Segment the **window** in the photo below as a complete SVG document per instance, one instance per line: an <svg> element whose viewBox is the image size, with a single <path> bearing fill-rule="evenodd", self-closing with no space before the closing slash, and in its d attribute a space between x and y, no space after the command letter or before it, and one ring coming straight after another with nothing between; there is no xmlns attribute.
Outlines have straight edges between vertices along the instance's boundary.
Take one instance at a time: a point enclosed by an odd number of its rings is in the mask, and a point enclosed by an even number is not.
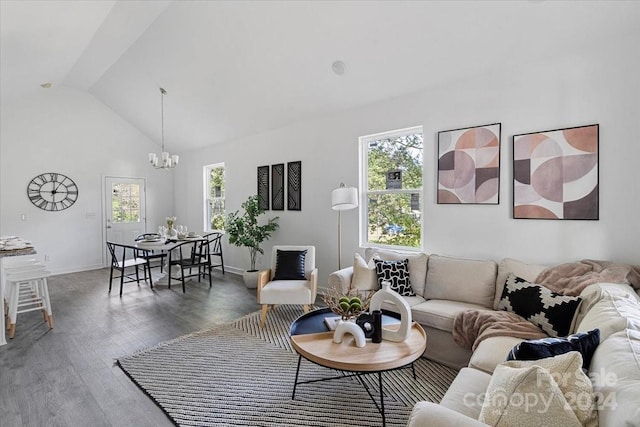
<svg viewBox="0 0 640 427"><path fill-rule="evenodd" d="M224 163L209 165L204 167L205 188L205 192L204 196L205 200L205 222L204 229L208 231L213 230L220 230L224 229L225 210L225 192Z"/></svg>
<svg viewBox="0 0 640 427"><path fill-rule="evenodd" d="M139 184L118 183L112 185L112 199L111 203L112 209L112 221L116 223L125 223L140 222L140 188Z"/></svg>
<svg viewBox="0 0 640 427"><path fill-rule="evenodd" d="M422 207L423 157L423 143L422 126L407 129L360 137L361 163L361 178L360 185L363 203L361 222L361 246L380 246L410 248L418 249L422 247L422 229L421 225Z"/></svg>

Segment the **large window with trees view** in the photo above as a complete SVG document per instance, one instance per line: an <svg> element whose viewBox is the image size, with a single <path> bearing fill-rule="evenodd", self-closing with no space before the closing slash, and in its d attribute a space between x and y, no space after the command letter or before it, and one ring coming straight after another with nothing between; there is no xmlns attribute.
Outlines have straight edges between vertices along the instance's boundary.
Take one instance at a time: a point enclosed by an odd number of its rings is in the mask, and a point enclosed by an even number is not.
<svg viewBox="0 0 640 427"><path fill-rule="evenodd" d="M384 246L421 249L422 245L422 227L421 223L422 207L423 161L423 141L422 126L379 134L360 137L361 160L361 187L363 204L361 223L361 246Z"/></svg>
<svg viewBox="0 0 640 427"><path fill-rule="evenodd" d="M209 165L204 167L205 187L205 230L224 230L225 206L225 190L224 167L224 163Z"/></svg>

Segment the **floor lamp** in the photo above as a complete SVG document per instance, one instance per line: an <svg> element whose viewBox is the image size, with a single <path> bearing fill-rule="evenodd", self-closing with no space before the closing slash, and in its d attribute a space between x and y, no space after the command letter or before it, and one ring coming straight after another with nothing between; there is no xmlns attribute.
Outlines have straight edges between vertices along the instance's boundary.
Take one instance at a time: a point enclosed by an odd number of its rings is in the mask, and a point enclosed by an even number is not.
<svg viewBox="0 0 640 427"><path fill-rule="evenodd" d="M332 209L338 211L338 269L341 269L341 210L349 210L358 207L358 193L356 187L346 187L344 183L341 183L339 187L333 190L331 194Z"/></svg>

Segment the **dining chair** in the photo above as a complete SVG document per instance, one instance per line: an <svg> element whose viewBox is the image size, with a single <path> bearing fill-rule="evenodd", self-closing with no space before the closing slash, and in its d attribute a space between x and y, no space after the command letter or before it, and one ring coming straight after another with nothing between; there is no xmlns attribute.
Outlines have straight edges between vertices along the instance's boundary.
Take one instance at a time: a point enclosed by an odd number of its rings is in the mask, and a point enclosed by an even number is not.
<svg viewBox="0 0 640 427"><path fill-rule="evenodd" d="M296 246L288 245L286 246L273 246L271 264L271 269L260 271L258 275L257 295L258 303L262 305L260 326L264 327L269 309L273 309L276 304L301 304L305 313L309 311L310 306L315 303L317 292L317 277L318 271L315 265L315 246Z"/></svg>
<svg viewBox="0 0 640 427"><path fill-rule="evenodd" d="M168 287L170 290L172 279L179 280L182 282L183 293L186 292L185 282L185 278L198 276L198 282L203 275L205 270L209 276L209 286L212 287L211 270L211 263L209 253L209 247L207 239L202 238L197 240L188 240L181 243L169 251L168 258ZM180 278L173 277L172 270L173 265L180 267ZM189 269L189 273L185 274L185 269ZM197 267L197 273L192 271Z"/></svg>
<svg viewBox="0 0 640 427"><path fill-rule="evenodd" d="M165 261L167 254L163 251L158 251L151 249L140 250L140 256L148 260L149 262L149 268L155 268L159 267L162 274ZM144 242L146 236L160 236L156 233L145 233L137 236L135 240L137 242ZM157 264L153 265L151 262L156 260L160 260Z"/></svg>
<svg viewBox="0 0 640 427"><path fill-rule="evenodd" d="M144 281L147 282L147 272L150 286L153 289L149 259L142 257L142 251L136 247L112 242L106 242L107 246L111 256L111 265L109 287L109 294L112 288L113 273L115 269L120 271L120 280L120 290L119 295L122 296L123 288L123 284L135 281L139 286L140 280L139 267L142 266L144 274ZM132 276L133 273L126 274L126 268L135 268L135 280ZM127 259L127 252L131 252L132 258ZM125 277L128 279L125 282Z"/></svg>
<svg viewBox="0 0 640 427"><path fill-rule="evenodd" d="M213 264L213 260L211 260L212 263L211 268L221 267L223 274L225 273L223 254L222 247L222 237L225 235L221 232L217 232L213 232L207 233L203 236L208 240L209 252L209 257L219 257L219 264Z"/></svg>

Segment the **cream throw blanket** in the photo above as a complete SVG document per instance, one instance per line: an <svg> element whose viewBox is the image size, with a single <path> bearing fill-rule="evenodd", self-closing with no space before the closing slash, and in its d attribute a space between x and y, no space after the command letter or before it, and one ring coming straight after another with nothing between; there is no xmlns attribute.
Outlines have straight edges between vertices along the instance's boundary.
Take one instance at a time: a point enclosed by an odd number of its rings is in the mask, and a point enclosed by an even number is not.
<svg viewBox="0 0 640 427"><path fill-rule="evenodd" d="M582 290L593 283L625 283L640 290L640 266L620 264L606 261L583 260L578 262L563 264L545 269L537 278L535 283L542 285L557 293L574 296L579 295ZM543 338L547 336L541 329L515 313L504 311L468 310L455 314L452 333L455 342L466 348L475 350L481 341L487 338L495 336L507 336L524 339L532 339Z"/></svg>

